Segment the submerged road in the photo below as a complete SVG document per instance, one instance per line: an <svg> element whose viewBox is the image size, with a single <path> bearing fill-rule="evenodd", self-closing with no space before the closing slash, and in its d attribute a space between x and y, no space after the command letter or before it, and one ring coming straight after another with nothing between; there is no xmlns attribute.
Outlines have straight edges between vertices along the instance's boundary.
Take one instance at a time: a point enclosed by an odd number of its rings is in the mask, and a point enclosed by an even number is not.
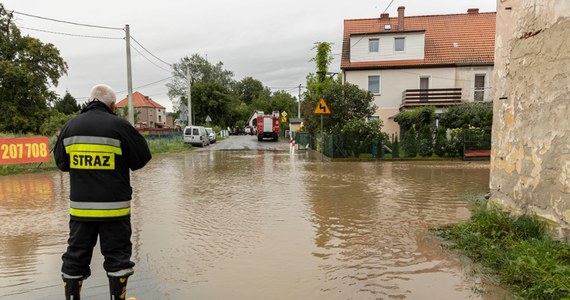
<svg viewBox="0 0 570 300"><path fill-rule="evenodd" d="M132 207L134 275L130 278L127 296L136 296L139 300L160 299L184 300L188 299L213 300L382 299L452 300L463 299L505 299L502 289L487 285L472 275L470 266L451 253L444 251L428 229L432 227L459 222L470 217L470 204L460 197L466 193L483 194L488 191L489 162L323 162L309 150L290 154L288 142L258 142L255 136L233 136L228 139L195 151L158 155L143 169L132 173L133 198ZM68 231L68 175L58 171L0 177L0 299L21 300L55 300L64 298L60 275L61 255L65 251ZM97 246L92 263L92 276L84 282L82 299L108 299L107 277L102 267L103 259Z"/></svg>

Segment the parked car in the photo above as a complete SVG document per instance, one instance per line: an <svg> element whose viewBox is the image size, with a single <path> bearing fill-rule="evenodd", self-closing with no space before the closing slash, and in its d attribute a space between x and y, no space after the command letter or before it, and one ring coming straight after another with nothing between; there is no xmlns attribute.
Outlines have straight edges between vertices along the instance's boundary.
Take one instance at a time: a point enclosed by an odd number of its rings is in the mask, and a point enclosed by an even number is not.
<svg viewBox="0 0 570 300"><path fill-rule="evenodd" d="M211 128L207 127L205 129L208 135L209 139L209 141L211 144L216 143L216 132Z"/></svg>
<svg viewBox="0 0 570 300"><path fill-rule="evenodd" d="M210 144L210 141L207 133L204 127L202 126L188 126L184 128L183 137L183 142L186 143L197 146L204 147Z"/></svg>

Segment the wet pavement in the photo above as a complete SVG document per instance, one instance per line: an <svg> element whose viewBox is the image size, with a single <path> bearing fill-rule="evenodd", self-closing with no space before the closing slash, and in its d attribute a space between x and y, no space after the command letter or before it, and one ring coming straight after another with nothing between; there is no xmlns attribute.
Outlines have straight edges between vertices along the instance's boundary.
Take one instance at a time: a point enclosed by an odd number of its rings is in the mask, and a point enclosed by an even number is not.
<svg viewBox="0 0 570 300"><path fill-rule="evenodd" d="M503 299L502 290L485 285L471 275L470 265L443 249L428 231L429 227L459 222L470 217L470 205L459 197L466 193L484 193L488 191L489 162L320 162L320 156L308 151L289 152L287 142L258 142L252 135L227 139L205 148L183 153L156 155L146 168L132 173L133 197L133 259L136 263L135 273L129 280L128 296L136 296L139 300L158 299L495 299ZM61 255L65 249L68 230L68 175L57 171L34 174L0 176L0 299L63 299L63 290L60 277ZM103 260L97 246L92 264L92 275L84 284L82 299L107 299L107 279L102 267Z"/></svg>

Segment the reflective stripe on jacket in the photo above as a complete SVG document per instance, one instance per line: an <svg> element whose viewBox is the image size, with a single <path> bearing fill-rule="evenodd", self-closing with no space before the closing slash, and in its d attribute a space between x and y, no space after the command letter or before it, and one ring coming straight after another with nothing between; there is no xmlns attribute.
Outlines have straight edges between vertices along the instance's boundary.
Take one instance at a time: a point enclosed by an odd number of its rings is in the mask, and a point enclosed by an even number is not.
<svg viewBox="0 0 570 300"><path fill-rule="evenodd" d="M130 201L112 202L79 202L71 201L70 206L70 215L78 217L91 218L106 218L119 217L126 216L130 214Z"/></svg>

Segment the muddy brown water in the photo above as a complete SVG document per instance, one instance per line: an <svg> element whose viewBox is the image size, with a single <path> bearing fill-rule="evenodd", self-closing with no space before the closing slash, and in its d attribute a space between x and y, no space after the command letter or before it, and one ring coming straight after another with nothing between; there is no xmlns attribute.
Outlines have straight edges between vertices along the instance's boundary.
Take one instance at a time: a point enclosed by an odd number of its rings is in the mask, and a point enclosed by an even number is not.
<svg viewBox="0 0 570 300"><path fill-rule="evenodd" d="M466 193L484 193L488 190L489 164L484 162L323 162L308 152L258 151L197 151L156 156L146 168L133 173L133 259L136 263L135 274L129 280L128 296L136 296L139 300L156 299L493 299L502 299L501 289L484 285L472 273L470 267L457 256L444 250L428 231L429 227L459 222L470 217L470 205L459 197ZM68 231L68 174L54 171L0 177L0 299L63 299L63 289L60 277L61 254L65 250ZM93 274L84 284L82 299L107 299L107 279L102 267L102 257L97 247L92 263Z"/></svg>

